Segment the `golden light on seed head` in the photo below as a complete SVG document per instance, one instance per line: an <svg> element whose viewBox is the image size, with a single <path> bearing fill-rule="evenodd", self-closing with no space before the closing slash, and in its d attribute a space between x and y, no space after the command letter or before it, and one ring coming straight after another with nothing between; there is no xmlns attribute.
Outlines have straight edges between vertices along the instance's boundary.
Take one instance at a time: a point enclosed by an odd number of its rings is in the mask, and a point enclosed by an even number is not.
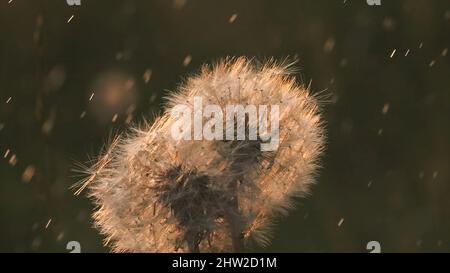
<svg viewBox="0 0 450 273"><path fill-rule="evenodd" d="M270 232L274 216L283 215L293 207L292 198L306 195L314 182L324 144L324 131L317 98L304 86L298 84L292 74L292 65L271 60L258 64L245 58L228 58L210 66L204 66L199 74L191 77L169 97L165 113L156 119L153 124L131 129L128 133L117 136L93 166L83 171L89 175L79 184L78 195L85 187L97 207L93 215L96 226L105 237L105 243L116 252L220 252L241 251L254 243L266 246L270 241ZM279 121L279 146L277 150L264 152L259 149L262 140L175 140L170 132L175 120L169 113L178 103L192 105L194 96L201 96L204 101L223 107L230 104L247 105L278 105L280 110Z"/></svg>

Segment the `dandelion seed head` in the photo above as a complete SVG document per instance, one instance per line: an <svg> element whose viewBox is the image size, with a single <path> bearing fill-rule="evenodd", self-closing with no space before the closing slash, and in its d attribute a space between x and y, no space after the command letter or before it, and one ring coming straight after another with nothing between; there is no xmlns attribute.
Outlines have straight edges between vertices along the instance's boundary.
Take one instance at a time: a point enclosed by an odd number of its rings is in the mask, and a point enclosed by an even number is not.
<svg viewBox="0 0 450 273"><path fill-rule="evenodd" d="M104 153L85 171L89 176L81 183L77 195L85 188L97 206L93 216L96 226L105 236L105 244L110 246L114 252L223 252L236 251L241 242L243 247L254 243L268 245L274 218L285 213L294 206L291 198L308 194L319 166L319 160L324 148L324 131L317 97L311 95L308 89L298 84L292 74L292 64L270 61L259 63L243 58L227 58L212 66L204 66L198 74L189 78L178 90L169 96L165 113L152 124L134 128L114 139ZM274 151L260 151L261 140L175 140L169 130L176 120L169 113L178 103L193 107L195 95L202 97L204 103L218 105L224 112L226 105L279 105L279 148ZM250 122L245 126L254 126Z"/></svg>

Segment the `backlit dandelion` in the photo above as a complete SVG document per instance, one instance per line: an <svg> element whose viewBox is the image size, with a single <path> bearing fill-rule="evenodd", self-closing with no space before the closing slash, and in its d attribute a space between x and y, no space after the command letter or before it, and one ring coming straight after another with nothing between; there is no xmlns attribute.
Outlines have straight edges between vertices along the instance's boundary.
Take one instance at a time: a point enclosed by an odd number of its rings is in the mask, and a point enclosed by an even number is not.
<svg viewBox="0 0 450 273"><path fill-rule="evenodd" d="M241 252L253 242L263 245L268 245L273 216L282 215L293 206L292 197L305 196L313 183L324 144L324 133L317 99L304 86L298 85L291 75L291 66L271 61L261 64L242 58L228 58L211 67L205 65L199 74L188 79L168 100L165 113L152 124L134 128L114 139L110 146L92 167L86 170L88 176L79 189L77 195L86 187L97 207L93 216L96 226L105 236L105 244L110 245L115 252ZM169 113L178 104L194 105L194 97L202 97L204 102L217 105L221 108L231 104L248 105L279 105L279 147L273 151L263 151L259 148L263 140L205 140L175 140L171 134L171 128L176 121ZM255 126L246 121L245 127Z"/></svg>

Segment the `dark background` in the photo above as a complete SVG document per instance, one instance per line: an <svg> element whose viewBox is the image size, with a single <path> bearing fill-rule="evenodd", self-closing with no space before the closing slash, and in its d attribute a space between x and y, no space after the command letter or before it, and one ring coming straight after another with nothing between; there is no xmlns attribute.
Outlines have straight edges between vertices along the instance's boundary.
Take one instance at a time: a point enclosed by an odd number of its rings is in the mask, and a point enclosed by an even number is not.
<svg viewBox="0 0 450 273"><path fill-rule="evenodd" d="M329 93L330 101L324 108L324 118L327 124L328 142L320 176L311 196L298 202L297 209L277 224L271 246L257 252L366 252L367 241L379 240L383 252L450 252L449 118L450 114L450 62L444 50L450 46L450 0L423 0L383 1L380 7L370 6L364 0L256 1L165 0L81 1L81 6L68 6L65 1L0 0L0 252L66 252L67 241L80 241L83 252L106 252L90 218L92 205L84 195L75 197L69 187L78 181L73 170L78 162L85 162L97 154L111 133L123 131L129 122L149 120L162 109L165 94L175 89L184 77L196 72L203 63L209 63L228 55L244 55L261 59L269 57L298 59L298 81L311 84L312 91ZM233 14L237 15L235 22L229 23ZM115 112L118 118L112 122Z"/></svg>

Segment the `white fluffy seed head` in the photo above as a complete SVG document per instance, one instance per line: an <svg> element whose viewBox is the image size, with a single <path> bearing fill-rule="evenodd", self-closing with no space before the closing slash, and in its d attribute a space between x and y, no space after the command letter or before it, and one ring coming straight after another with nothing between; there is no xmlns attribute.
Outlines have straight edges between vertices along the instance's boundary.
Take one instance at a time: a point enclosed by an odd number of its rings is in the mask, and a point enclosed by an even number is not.
<svg viewBox="0 0 450 273"><path fill-rule="evenodd" d="M165 113L150 126L132 129L130 133L117 137L104 154L90 170L90 174L80 189L87 188L97 207L93 217L97 226L106 237L105 242L116 252L219 252L240 251L252 241L265 246L269 241L268 236L273 216L284 212L291 207L293 197L305 195L314 181L314 177L324 145L324 133L317 100L305 87L298 85L290 74L289 66L270 61L259 65L242 57L225 59L211 68L204 66L198 75L188 78L178 91L169 97ZM168 113L177 104L192 106L195 96L203 98L203 103L219 105L224 113L226 105L279 105L279 146L277 150L265 152L260 150L261 140L234 140L230 141L214 140L175 140L171 135L171 127L176 120Z"/></svg>

